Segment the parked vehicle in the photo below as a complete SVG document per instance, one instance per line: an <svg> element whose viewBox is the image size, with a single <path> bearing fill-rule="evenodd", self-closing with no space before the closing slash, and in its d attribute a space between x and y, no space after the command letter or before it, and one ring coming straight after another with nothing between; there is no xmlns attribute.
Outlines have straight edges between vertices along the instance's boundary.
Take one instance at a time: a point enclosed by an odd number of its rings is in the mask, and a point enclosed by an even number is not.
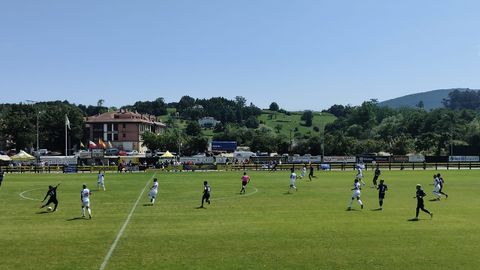
<svg viewBox="0 0 480 270"><path fill-rule="evenodd" d="M44 156L49 154L49 151L46 149L39 149L36 151L34 151L34 155L37 156Z"/></svg>
<svg viewBox="0 0 480 270"><path fill-rule="evenodd" d="M129 150L131 151L127 151L127 155L130 156L138 155L140 153L136 150Z"/></svg>
<svg viewBox="0 0 480 270"><path fill-rule="evenodd" d="M115 148L110 148L106 150L105 153L106 156L115 156L119 155L119 149Z"/></svg>

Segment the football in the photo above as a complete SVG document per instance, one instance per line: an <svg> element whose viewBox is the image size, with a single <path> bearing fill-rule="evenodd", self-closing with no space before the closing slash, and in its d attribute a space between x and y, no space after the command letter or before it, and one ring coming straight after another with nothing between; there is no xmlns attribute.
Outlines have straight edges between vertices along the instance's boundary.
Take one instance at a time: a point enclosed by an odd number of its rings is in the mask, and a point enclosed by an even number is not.
<svg viewBox="0 0 480 270"><path fill-rule="evenodd" d="M48 211L52 211L53 209L53 208L49 206L48 208L47 206L47 209Z"/></svg>

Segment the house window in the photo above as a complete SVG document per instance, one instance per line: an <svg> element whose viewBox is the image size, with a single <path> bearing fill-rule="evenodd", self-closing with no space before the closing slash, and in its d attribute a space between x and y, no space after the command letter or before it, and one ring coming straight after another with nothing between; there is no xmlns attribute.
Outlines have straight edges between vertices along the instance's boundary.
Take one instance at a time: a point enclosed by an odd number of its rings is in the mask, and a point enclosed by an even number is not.
<svg viewBox="0 0 480 270"><path fill-rule="evenodd" d="M124 132L122 135L123 138L126 138L126 134Z"/></svg>
<svg viewBox="0 0 480 270"><path fill-rule="evenodd" d="M126 124L124 122L122 125L123 129L127 128L126 127Z"/></svg>
<svg viewBox="0 0 480 270"><path fill-rule="evenodd" d="M113 141L118 141L118 133L114 133L113 136Z"/></svg>

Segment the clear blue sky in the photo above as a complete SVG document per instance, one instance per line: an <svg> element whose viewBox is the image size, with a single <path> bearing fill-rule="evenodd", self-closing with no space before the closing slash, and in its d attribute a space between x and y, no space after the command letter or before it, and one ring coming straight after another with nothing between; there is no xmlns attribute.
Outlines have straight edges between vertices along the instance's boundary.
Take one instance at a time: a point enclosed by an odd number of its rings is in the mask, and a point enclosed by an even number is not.
<svg viewBox="0 0 480 270"><path fill-rule="evenodd" d="M200 98L218 96L230 98L241 95L263 109L274 101L287 110L313 109L320 110L335 104L348 104L355 105L372 98L384 100L412 93L436 89L459 87L480 88L480 1L388 1L252 0L221 0L63 1L14 1L0 0L0 103L21 102L27 100L68 100L75 103L92 104L103 98L106 106L123 106L138 100L151 100L163 96L167 102L177 101L184 95Z"/></svg>

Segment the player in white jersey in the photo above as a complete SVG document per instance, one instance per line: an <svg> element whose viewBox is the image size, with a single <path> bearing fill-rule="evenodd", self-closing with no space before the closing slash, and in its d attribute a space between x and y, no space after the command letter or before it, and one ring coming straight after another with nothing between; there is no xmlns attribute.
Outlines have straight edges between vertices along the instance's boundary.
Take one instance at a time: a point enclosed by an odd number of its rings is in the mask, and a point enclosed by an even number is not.
<svg viewBox="0 0 480 270"><path fill-rule="evenodd" d="M358 179L355 179L354 181L354 185L352 189L353 193L352 194L351 200L350 202L347 210L351 210L352 204L355 199L357 200L361 207L362 210L363 208L363 204L360 198L361 194L361 184L360 184Z"/></svg>
<svg viewBox="0 0 480 270"><path fill-rule="evenodd" d="M300 179L304 179L302 178L306 176L307 169L306 165L304 165L301 171Z"/></svg>
<svg viewBox="0 0 480 270"><path fill-rule="evenodd" d="M357 172L356 179L360 181L363 184L361 185L366 185L366 184L363 180L363 164L357 164Z"/></svg>
<svg viewBox="0 0 480 270"><path fill-rule="evenodd" d="M434 182L433 184L434 188L433 193L435 197L436 200L440 200L441 196L440 192L441 188L441 183L439 177L436 176L438 175L434 175L433 178L434 178Z"/></svg>
<svg viewBox="0 0 480 270"><path fill-rule="evenodd" d="M104 192L105 190L105 186L104 182L105 178L104 173L105 172L99 171L97 178L97 188L99 191L101 187L102 188Z"/></svg>
<svg viewBox="0 0 480 270"><path fill-rule="evenodd" d="M291 168L290 181L289 194L292 189L296 189L294 190L297 191L297 186L296 188L295 183L297 176L295 172L294 168Z"/></svg>
<svg viewBox="0 0 480 270"><path fill-rule="evenodd" d="M90 206L90 197L91 193L90 191L84 183L83 188L81 191L82 212L82 217L85 217L85 208L87 209L90 220L92 218Z"/></svg>
<svg viewBox="0 0 480 270"><path fill-rule="evenodd" d="M155 200L157 196L158 190L158 182L157 178L154 178L152 187L151 188L149 194L149 196L151 204L152 206L155 202Z"/></svg>

